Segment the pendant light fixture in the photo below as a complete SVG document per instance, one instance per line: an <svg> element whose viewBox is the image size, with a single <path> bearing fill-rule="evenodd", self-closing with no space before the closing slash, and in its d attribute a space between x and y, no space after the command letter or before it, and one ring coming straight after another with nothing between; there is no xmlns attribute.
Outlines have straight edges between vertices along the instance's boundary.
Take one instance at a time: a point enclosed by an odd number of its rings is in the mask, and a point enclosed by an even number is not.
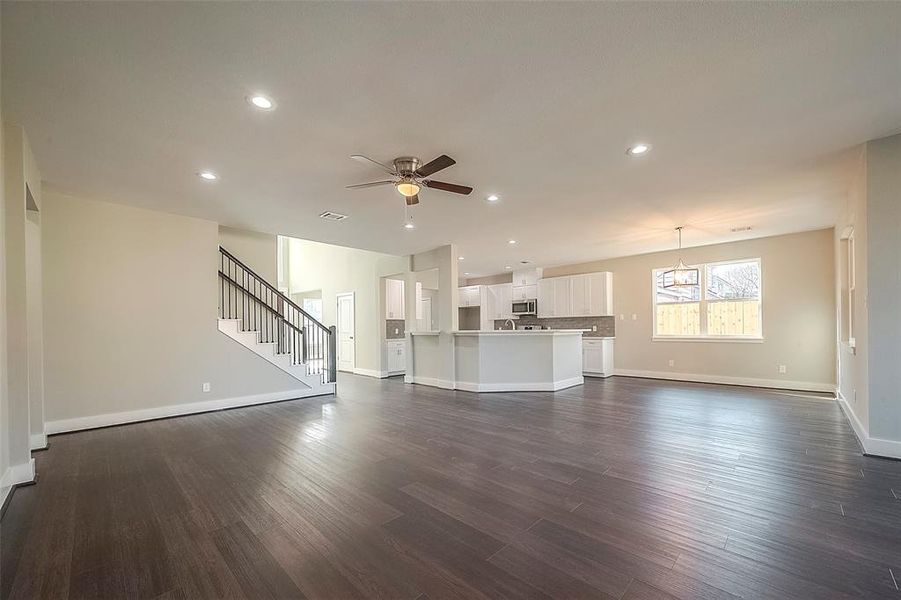
<svg viewBox="0 0 901 600"><path fill-rule="evenodd" d="M663 272L663 288L698 286L699 282L699 269L686 266L680 256L677 264L673 269ZM681 254L682 244L682 231L683 227L679 225L676 229L678 236L678 248Z"/></svg>

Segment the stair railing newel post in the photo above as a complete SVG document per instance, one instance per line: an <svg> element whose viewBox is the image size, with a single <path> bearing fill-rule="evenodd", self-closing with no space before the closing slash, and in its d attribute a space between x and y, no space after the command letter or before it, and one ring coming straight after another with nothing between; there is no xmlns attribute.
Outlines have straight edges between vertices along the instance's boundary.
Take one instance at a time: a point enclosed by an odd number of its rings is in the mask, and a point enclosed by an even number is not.
<svg viewBox="0 0 901 600"><path fill-rule="evenodd" d="M337 383L336 342L336 326L329 326L328 358L328 378L329 382Z"/></svg>

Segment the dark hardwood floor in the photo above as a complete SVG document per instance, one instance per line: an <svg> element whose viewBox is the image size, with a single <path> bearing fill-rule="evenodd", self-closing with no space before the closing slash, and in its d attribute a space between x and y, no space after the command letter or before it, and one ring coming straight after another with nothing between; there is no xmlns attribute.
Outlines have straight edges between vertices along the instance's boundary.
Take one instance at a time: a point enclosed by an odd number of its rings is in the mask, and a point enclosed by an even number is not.
<svg viewBox="0 0 901 600"><path fill-rule="evenodd" d="M51 437L50 450L36 454L39 483L17 491L2 522L0 589L3 598L462 598L805 598L901 598L895 579L901 575L901 466L901 462L864 457L836 402L811 396L745 388L614 378L555 393L473 394L344 375L337 398L301 400Z"/></svg>

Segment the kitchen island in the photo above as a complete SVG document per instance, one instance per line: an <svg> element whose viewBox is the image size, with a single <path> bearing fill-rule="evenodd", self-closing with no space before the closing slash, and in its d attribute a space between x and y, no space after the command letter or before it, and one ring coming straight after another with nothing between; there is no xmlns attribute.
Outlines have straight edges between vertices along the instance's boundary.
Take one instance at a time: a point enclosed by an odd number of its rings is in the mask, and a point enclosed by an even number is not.
<svg viewBox="0 0 901 600"><path fill-rule="evenodd" d="M582 367L582 330L499 330L495 331L454 331L455 389L480 392L540 391L555 391L583 384Z"/></svg>

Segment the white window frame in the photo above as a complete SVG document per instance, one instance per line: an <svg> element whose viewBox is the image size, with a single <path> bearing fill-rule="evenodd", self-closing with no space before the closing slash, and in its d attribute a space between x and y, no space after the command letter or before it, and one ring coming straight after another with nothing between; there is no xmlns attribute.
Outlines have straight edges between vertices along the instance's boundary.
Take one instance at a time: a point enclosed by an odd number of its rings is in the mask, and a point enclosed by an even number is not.
<svg viewBox="0 0 901 600"><path fill-rule="evenodd" d="M699 311L700 333L696 335L657 335L657 276L661 272L671 269L672 265L651 269L652 318L652 341L679 341L745 343L760 343L764 341L763 288L763 265L760 257L746 258L695 264L688 266L699 269L699 284L700 288ZM707 297L707 272L709 267L730 264L756 262L761 276L759 300L760 304L759 316L760 336L713 335L708 333L707 310L709 301ZM747 299L717 299L712 302L719 302L742 301Z"/></svg>
<svg viewBox="0 0 901 600"><path fill-rule="evenodd" d="M845 238L847 245L845 283L847 290L847 295L844 299L847 311L847 338L845 341L852 350L856 348L856 344L854 320L854 311L856 304L856 269L855 260L856 256L854 231L853 226Z"/></svg>

